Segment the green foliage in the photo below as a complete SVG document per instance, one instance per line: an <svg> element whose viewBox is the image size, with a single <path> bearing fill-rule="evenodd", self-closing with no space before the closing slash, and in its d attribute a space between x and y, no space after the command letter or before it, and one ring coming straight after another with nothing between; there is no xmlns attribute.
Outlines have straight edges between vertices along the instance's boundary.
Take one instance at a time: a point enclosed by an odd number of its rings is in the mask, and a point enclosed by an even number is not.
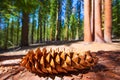
<svg viewBox="0 0 120 80"><path fill-rule="evenodd" d="M50 31L51 35L50 33L51 40L55 40L55 36L56 22L56 18L57 4L57 0L51 0L50 3Z"/></svg>
<svg viewBox="0 0 120 80"><path fill-rule="evenodd" d="M116 38L120 38L120 14L119 16L120 12L120 0L113 0L113 9L112 7L113 12L112 17L113 15L113 28L112 26L113 30L112 29L113 32L113 37Z"/></svg>
<svg viewBox="0 0 120 80"><path fill-rule="evenodd" d="M38 7L39 5L39 1L37 0L16 0L15 3L15 7L16 5L17 9L26 13L30 13L35 11Z"/></svg>
<svg viewBox="0 0 120 80"><path fill-rule="evenodd" d="M76 37L77 24L77 19L76 19L74 14L72 14L70 18L70 30L72 39L75 39Z"/></svg>

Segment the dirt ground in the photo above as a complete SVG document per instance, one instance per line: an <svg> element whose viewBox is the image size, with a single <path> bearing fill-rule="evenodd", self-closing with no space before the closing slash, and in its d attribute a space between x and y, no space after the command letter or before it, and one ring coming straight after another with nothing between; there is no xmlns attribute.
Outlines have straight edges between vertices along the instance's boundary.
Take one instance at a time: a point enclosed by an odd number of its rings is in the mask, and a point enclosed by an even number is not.
<svg viewBox="0 0 120 80"><path fill-rule="evenodd" d="M62 45L58 44L44 45L39 46L35 44L30 46L36 46L34 47L27 47L15 49L11 51L7 52L4 52L0 53L0 80L120 80L120 43L113 43L109 44L101 43L87 43L81 42L77 41L79 42L63 43ZM26 53L29 49L34 49L38 47L42 47L40 48L46 47L47 49L51 48L55 49L56 48L60 48L62 51L65 47L65 50L78 51L84 51L89 50L99 58L98 64L94 67L88 70L84 70L75 72L71 72L67 74L63 74L51 75L47 74L43 75L37 75L28 71L23 67L19 66L19 63L21 59Z"/></svg>

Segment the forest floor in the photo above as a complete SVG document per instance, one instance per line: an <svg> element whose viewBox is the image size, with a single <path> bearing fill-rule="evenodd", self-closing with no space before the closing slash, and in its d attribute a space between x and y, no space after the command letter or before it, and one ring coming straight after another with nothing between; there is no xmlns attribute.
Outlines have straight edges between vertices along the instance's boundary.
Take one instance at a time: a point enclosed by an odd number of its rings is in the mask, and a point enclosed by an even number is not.
<svg viewBox="0 0 120 80"><path fill-rule="evenodd" d="M77 42L69 42L50 44L49 45L45 44L37 45L39 44L30 45L30 47L19 48L11 50L12 51L4 52L0 53L0 80L120 80L120 42L115 43L115 42L110 44L102 43L94 43L96 42L90 43L86 43L79 41L75 41ZM89 70L78 71L76 72L71 72L67 74L49 75L35 75L35 74L28 71L24 68L20 66L19 67L19 63L21 59L26 53L28 50L37 48L38 47L42 47L40 48L46 47L48 49L52 48L54 49L58 48L67 50L84 51L89 50L95 54L99 59L98 64L93 68Z"/></svg>

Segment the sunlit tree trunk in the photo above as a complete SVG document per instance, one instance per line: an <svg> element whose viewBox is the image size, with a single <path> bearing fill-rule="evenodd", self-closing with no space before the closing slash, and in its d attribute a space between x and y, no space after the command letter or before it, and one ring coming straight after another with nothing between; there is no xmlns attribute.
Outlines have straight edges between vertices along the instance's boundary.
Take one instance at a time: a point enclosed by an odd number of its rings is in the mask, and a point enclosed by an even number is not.
<svg viewBox="0 0 120 80"><path fill-rule="evenodd" d="M21 40L21 46L28 46L29 45L28 38L29 24L28 26L29 22L29 14L24 12L23 11L22 22L22 27Z"/></svg>
<svg viewBox="0 0 120 80"><path fill-rule="evenodd" d="M104 42L103 38L102 29L102 25L101 12L101 0L95 0L95 27L94 25L95 31L95 42Z"/></svg>
<svg viewBox="0 0 120 80"><path fill-rule="evenodd" d="M105 21L104 34L104 39L107 43L111 43L112 41L111 39L112 35L111 37L112 24L112 0L105 0Z"/></svg>
<svg viewBox="0 0 120 80"><path fill-rule="evenodd" d="M92 42L91 28L90 25L91 25L90 22L90 0L84 0L84 41L87 42Z"/></svg>
<svg viewBox="0 0 120 80"><path fill-rule="evenodd" d="M95 30L94 31L95 24L95 18L94 20L95 16L95 0L91 0L91 28L92 40L94 40L95 36L95 32L94 34Z"/></svg>

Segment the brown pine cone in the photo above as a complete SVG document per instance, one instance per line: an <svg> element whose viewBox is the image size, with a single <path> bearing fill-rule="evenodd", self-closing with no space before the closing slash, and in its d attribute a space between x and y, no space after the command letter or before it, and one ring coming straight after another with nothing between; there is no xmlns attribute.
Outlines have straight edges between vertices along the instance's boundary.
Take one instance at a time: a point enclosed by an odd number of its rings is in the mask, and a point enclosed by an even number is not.
<svg viewBox="0 0 120 80"><path fill-rule="evenodd" d="M36 73L49 73L51 74L56 73L54 74L62 73L66 73L70 71L75 71L84 69L89 68L95 66L98 61L98 58L95 56L91 55L90 51L82 52L83 53L72 52L68 52L56 50L57 51L50 49L48 52L46 48L43 48L42 50L39 48L38 48L34 51L32 50L28 51L27 55L23 57L22 61L21 61L20 65L25 67L26 68L30 71Z"/></svg>

